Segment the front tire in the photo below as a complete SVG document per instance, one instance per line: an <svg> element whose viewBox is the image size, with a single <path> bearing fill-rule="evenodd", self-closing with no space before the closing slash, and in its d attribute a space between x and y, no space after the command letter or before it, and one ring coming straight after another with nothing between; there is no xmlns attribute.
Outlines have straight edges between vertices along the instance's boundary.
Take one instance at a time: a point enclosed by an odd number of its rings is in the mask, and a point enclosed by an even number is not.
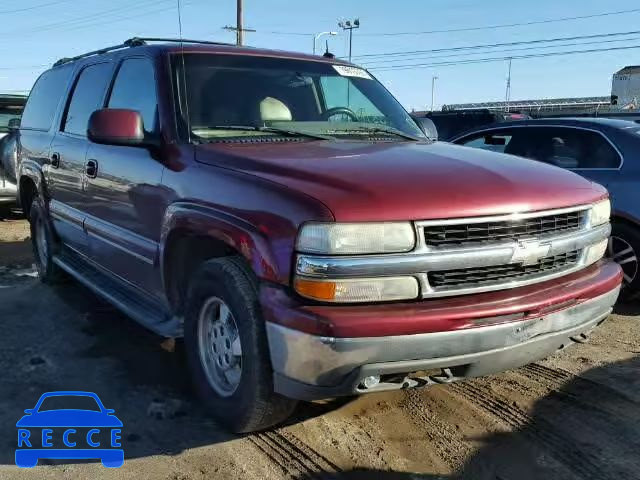
<svg viewBox="0 0 640 480"><path fill-rule="evenodd" d="M42 282L51 284L58 283L63 279L63 272L53 261L53 256L59 252L59 244L56 240L43 202L40 196L36 196L31 204L29 217L32 247L35 262L39 277Z"/></svg>
<svg viewBox="0 0 640 480"><path fill-rule="evenodd" d="M196 390L211 414L231 431L241 433L265 429L285 420L294 409L297 402L273 392L273 377L265 328L257 295L257 283L252 273L240 257L226 257L207 261L198 270L191 281L188 293L184 340L188 362Z"/></svg>

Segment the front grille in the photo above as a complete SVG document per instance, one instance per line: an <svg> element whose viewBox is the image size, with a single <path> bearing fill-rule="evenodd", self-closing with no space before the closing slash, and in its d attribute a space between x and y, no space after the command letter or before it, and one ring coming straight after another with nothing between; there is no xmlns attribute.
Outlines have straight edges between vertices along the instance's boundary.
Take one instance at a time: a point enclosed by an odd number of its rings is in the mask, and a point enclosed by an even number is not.
<svg viewBox="0 0 640 480"><path fill-rule="evenodd" d="M477 243L510 240L516 240L534 237L538 238L546 236L579 230L584 224L588 210L581 210L572 212L549 215L519 220L493 221L478 223L468 223L449 225L424 226L424 236L426 244L431 247L454 246Z"/></svg>
<svg viewBox="0 0 640 480"><path fill-rule="evenodd" d="M442 288L470 288L496 284L504 284L516 280L525 280L529 277L537 276L541 274L548 274L567 269L577 264L581 252L577 250L557 255L543 258L537 263L532 265L512 264L438 271L428 272L428 278L430 286L435 289Z"/></svg>

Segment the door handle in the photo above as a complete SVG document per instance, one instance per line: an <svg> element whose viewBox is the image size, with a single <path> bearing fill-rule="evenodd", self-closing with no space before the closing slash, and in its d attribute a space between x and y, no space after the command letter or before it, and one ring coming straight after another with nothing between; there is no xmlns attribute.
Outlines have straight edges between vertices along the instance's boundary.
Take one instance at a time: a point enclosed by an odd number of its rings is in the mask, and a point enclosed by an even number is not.
<svg viewBox="0 0 640 480"><path fill-rule="evenodd" d="M50 160L50 164L52 168L59 168L60 164L60 154L58 153L53 153L51 156Z"/></svg>
<svg viewBox="0 0 640 480"><path fill-rule="evenodd" d="M98 171L98 162L95 160L90 160L86 163L85 168L85 173L87 177L92 178L96 178Z"/></svg>

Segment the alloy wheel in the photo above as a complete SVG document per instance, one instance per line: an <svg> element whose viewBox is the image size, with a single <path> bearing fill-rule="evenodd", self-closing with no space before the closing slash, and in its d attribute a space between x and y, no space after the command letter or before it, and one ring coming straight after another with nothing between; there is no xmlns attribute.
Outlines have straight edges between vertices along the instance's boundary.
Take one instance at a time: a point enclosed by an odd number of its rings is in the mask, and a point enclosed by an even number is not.
<svg viewBox="0 0 640 480"><path fill-rule="evenodd" d="M626 287L634 281L638 273L638 263L637 254L632 246L627 241L620 237L612 236L609 240L607 254L607 256L619 264L623 271L624 280L623 287Z"/></svg>

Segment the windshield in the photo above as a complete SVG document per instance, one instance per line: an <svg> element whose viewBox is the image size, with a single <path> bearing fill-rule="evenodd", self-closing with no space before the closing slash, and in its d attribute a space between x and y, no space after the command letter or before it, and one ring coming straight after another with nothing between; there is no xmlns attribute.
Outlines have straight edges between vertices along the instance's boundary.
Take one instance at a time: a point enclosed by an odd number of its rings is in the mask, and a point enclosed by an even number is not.
<svg viewBox="0 0 640 480"><path fill-rule="evenodd" d="M303 134L335 138L360 138L404 141L426 138L415 122L389 92L363 69L320 62L234 55L184 54L184 76L182 59L178 53L174 58L174 77L178 85L186 85L186 104L180 105L179 117L191 130L191 137L201 141L214 141L221 138L286 134L290 135Z"/></svg>

